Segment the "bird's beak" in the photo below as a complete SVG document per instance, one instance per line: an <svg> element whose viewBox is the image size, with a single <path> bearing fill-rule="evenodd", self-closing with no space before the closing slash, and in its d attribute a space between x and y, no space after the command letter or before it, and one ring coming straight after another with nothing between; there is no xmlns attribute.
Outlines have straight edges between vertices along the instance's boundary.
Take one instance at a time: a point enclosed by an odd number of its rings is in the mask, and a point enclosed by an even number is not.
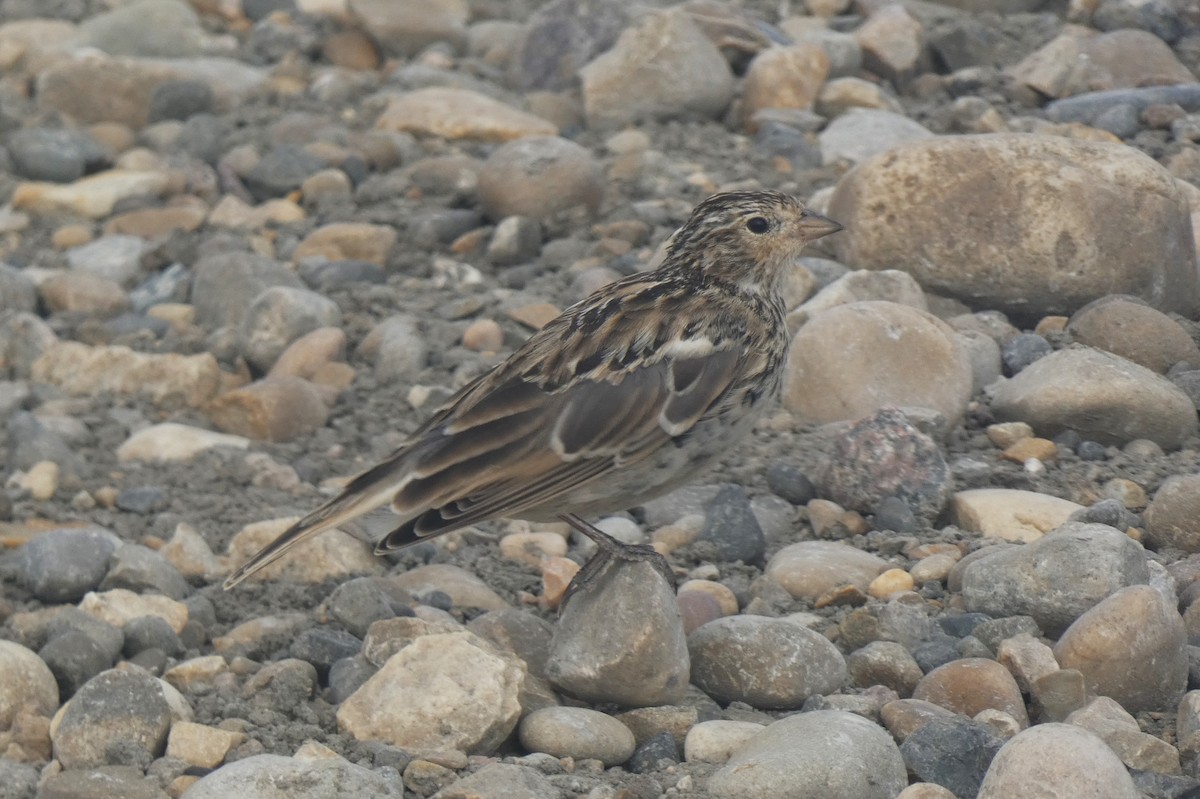
<svg viewBox="0 0 1200 799"><path fill-rule="evenodd" d="M829 218L807 209L802 216L799 225L800 230L808 240L812 241L843 230L843 225Z"/></svg>

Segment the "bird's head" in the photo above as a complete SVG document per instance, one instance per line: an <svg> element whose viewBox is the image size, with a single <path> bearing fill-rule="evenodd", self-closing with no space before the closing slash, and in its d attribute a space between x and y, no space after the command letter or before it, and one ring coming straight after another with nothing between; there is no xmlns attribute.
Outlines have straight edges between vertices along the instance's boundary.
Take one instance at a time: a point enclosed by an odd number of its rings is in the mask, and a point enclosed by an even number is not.
<svg viewBox="0 0 1200 799"><path fill-rule="evenodd" d="M775 191L741 191L712 195L697 206L684 226L674 234L664 266L687 270L698 269L704 278L725 281L751 290L775 291L786 267L793 262L808 243L841 230L843 225L806 208L797 198Z"/></svg>

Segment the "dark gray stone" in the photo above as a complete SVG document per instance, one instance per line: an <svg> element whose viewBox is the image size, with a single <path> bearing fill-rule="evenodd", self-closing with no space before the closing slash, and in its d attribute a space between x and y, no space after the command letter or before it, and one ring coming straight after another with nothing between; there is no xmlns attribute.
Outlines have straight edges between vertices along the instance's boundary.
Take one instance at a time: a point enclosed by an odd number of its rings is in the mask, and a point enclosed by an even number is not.
<svg viewBox="0 0 1200 799"><path fill-rule="evenodd" d="M316 627L303 631L292 644L290 651L291 656L312 664L322 679L327 677L333 664L340 660L354 656L362 649L363 641L346 631L328 627Z"/></svg>
<svg viewBox="0 0 1200 799"><path fill-rule="evenodd" d="M157 649L169 656L178 656L184 649L180 637L166 620L157 616L145 616L131 620L123 627L124 639L123 654L131 658L146 650Z"/></svg>
<svg viewBox="0 0 1200 799"><path fill-rule="evenodd" d="M58 433L44 424L32 413L25 411L18 411L11 416L7 423L9 467L26 470L43 461L54 461L65 474L78 474L81 470L81 460L74 450L63 439Z"/></svg>
<svg viewBox="0 0 1200 799"><path fill-rule="evenodd" d="M209 329L239 325L253 302L264 290L272 286L303 287L303 283L294 270L279 262L247 252L221 252L200 258L194 265L190 301L196 308L196 324Z"/></svg>
<svg viewBox="0 0 1200 799"><path fill-rule="evenodd" d="M1077 122L1091 124L1099 114L1112 107L1124 104L1132 105L1141 114L1149 105L1178 105L1188 112L1200 111L1200 84L1179 84L1168 86L1156 86L1132 89L1117 89L1086 93L1051 102L1044 109L1047 118L1055 122Z"/></svg>
<svg viewBox="0 0 1200 799"><path fill-rule="evenodd" d="M38 790L39 770L35 765L17 762L7 758L0 758L0 799L35 799Z"/></svg>
<svg viewBox="0 0 1200 799"><path fill-rule="evenodd" d="M121 542L113 533L99 528L52 530L34 538L21 549L20 564L23 581L30 592L41 601L50 603L75 602L85 594L96 589L104 578L110 558Z"/></svg>
<svg viewBox="0 0 1200 799"><path fill-rule="evenodd" d="M159 486L133 486L121 490L116 497L116 506L123 511L144 515L157 512L165 509L169 501L169 497L165 489Z"/></svg>
<svg viewBox="0 0 1200 799"><path fill-rule="evenodd" d="M610 48L629 21L632 9L624 0L554 0L541 6L529 19L526 33L513 57L513 70L517 85L524 90L541 90L556 91L578 86L578 71L596 56Z"/></svg>
<svg viewBox="0 0 1200 799"><path fill-rule="evenodd" d="M112 666L115 660L100 643L81 630L70 630L51 638L37 653L48 667L58 683L60 694L64 700L72 696L89 680Z"/></svg>
<svg viewBox="0 0 1200 799"><path fill-rule="evenodd" d="M941 785L959 797L976 797L991 761L1005 742L983 725L962 717L935 719L916 730L899 747L909 772L923 781Z"/></svg>
<svg viewBox="0 0 1200 799"><path fill-rule="evenodd" d="M37 128L19 130L9 137L7 144L14 172L23 177L33 180L67 183L77 180L85 174L90 166L97 166L107 159L99 144L86 134L78 131Z"/></svg>
<svg viewBox="0 0 1200 799"><path fill-rule="evenodd" d="M1051 353L1053 349L1049 342L1040 335L1033 333L1021 333L1003 344L1001 350L1002 361L1007 374L1011 376L1020 372L1034 362Z"/></svg>
<svg viewBox="0 0 1200 799"><path fill-rule="evenodd" d="M190 588L186 580L173 565L156 552L140 545L127 544L118 548L111 558L108 572L101 585L102 589L124 588L140 593L146 592L159 593L178 600L190 593Z"/></svg>
<svg viewBox="0 0 1200 799"><path fill-rule="evenodd" d="M1042 632L1036 621L1032 617L1024 615L1019 615L986 620L975 626L970 634L979 640L992 652L997 652L1000 642L1020 634L1025 633L1037 638L1042 636Z"/></svg>
<svg viewBox="0 0 1200 799"><path fill-rule="evenodd" d="M317 291L326 292L351 286L359 283L378 284L385 282L386 274L380 265L368 262L351 260L329 261L324 262L314 259L310 259L299 265L298 271L308 286Z"/></svg>
<svg viewBox="0 0 1200 799"><path fill-rule="evenodd" d="M876 510L875 515L875 529L900 533L910 532L918 528L918 523L914 512L905 501L897 497L891 496L883 499Z"/></svg>
<svg viewBox="0 0 1200 799"><path fill-rule="evenodd" d="M332 703L339 704L347 699L373 675L378 670L361 655L357 655L337 661L331 666L328 677L329 689L329 698Z"/></svg>
<svg viewBox="0 0 1200 799"><path fill-rule="evenodd" d="M37 307L37 292L34 283L20 270L13 267L8 264L0 262L0 312L7 311L34 312Z"/></svg>
<svg viewBox="0 0 1200 799"><path fill-rule="evenodd" d="M947 635L939 635L935 635L919 644L912 649L912 655L924 673L928 673L936 668L959 658L958 644L960 639Z"/></svg>
<svg viewBox="0 0 1200 799"><path fill-rule="evenodd" d="M775 462L768 467L765 475L768 487L772 492L795 505L804 505L816 497L816 489L809 477L798 467L787 463Z"/></svg>
<svg viewBox="0 0 1200 799"><path fill-rule="evenodd" d="M704 524L696 540L712 544L722 560L749 563L758 563L762 561L766 548L766 539L751 506L746 490L739 484L723 484L706 509Z"/></svg>
<svg viewBox="0 0 1200 799"><path fill-rule="evenodd" d="M358 577L350 580L338 586L328 600L329 615L345 627L350 634L360 639L365 636L371 623L378 620L392 618L397 615L397 610L392 599L374 578L367 577Z"/></svg>
<svg viewBox="0 0 1200 799"><path fill-rule="evenodd" d="M55 738L55 755L67 770L104 765L128 765L144 768L163 751L171 722L171 710L158 680L150 675L135 671L110 670L97 675L80 688L61 717Z"/></svg>
<svg viewBox="0 0 1200 799"><path fill-rule="evenodd" d="M672 734L666 730L653 735L637 747L629 760L625 763L625 768L634 773L647 773L670 767L680 762L679 748Z"/></svg>
<svg viewBox="0 0 1200 799"><path fill-rule="evenodd" d="M283 196L292 191L298 189L306 178L326 167L323 160L298 147L283 144L268 151L252 169L244 177L245 186L258 202Z"/></svg>

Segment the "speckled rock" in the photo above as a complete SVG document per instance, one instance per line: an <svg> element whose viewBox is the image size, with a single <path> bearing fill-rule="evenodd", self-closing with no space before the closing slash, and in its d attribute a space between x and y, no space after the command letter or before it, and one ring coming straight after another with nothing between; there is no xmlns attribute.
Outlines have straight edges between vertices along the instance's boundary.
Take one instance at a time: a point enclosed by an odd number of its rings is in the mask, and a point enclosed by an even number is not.
<svg viewBox="0 0 1200 799"><path fill-rule="evenodd" d="M25 647L11 641L0 641L0 664L6 677L0 686L0 728L9 729L18 713L30 711L43 716L49 716L58 708L59 692L54 676L41 658Z"/></svg>
<svg viewBox="0 0 1200 799"><path fill-rule="evenodd" d="M319 799L333 795L382 796L398 796L404 789L398 774L355 765L339 757L307 758L260 754L225 765L204 777L188 789L189 799L228 799L231 795L250 799L272 799L281 795L296 799Z"/></svg>
<svg viewBox="0 0 1200 799"><path fill-rule="evenodd" d="M164 750L174 710L167 697L165 684L141 670L109 670L88 681L71 700L52 732L55 756L67 769L104 765L131 765L144 767Z"/></svg>
<svg viewBox="0 0 1200 799"><path fill-rule="evenodd" d="M572 757L577 760L589 758L599 760L607 766L623 764L634 752L635 740L632 732L621 722L606 714L586 708L552 707L534 711L521 720L519 731L521 744L530 751L547 753L559 757Z"/></svg>
<svg viewBox="0 0 1200 799"><path fill-rule="evenodd" d="M1071 725L1052 723L1038 725L1022 732L1005 744L992 762L978 794L978 799L1007 799L1018 796L1034 799L1054 799L1061 796L1090 796L1099 799L1136 799L1140 796L1122 762L1095 734Z"/></svg>

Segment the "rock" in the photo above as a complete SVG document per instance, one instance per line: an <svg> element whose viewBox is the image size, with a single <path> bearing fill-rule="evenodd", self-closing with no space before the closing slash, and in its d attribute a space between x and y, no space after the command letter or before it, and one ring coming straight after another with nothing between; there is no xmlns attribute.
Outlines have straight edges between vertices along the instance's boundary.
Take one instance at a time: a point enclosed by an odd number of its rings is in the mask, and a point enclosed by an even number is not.
<svg viewBox="0 0 1200 799"><path fill-rule="evenodd" d="M1016 542L1033 542L1067 522L1073 514L1086 509L1076 503L1050 495L1014 489L982 488L957 492L953 497L950 506L954 521L962 529L981 533L986 537Z"/></svg>
<svg viewBox="0 0 1200 799"><path fill-rule="evenodd" d="M650 563L614 560L595 576L587 588L576 593L562 611L551 642L546 677L558 688L588 702L605 702L634 707L668 704L681 698L688 684L689 666L688 645L674 593Z"/></svg>
<svg viewBox="0 0 1200 799"><path fill-rule="evenodd" d="M108 765L129 765L144 768L164 750L174 711L166 694L170 687L141 670L109 670L89 680L68 703L51 735L56 758L68 769Z"/></svg>
<svg viewBox="0 0 1200 799"><path fill-rule="evenodd" d="M586 149L568 140L556 137L527 137L502 145L489 156L479 173L479 194L485 213L495 221L512 216L527 217L541 221L567 208L583 206L594 215L604 194L603 176L599 165Z"/></svg>
<svg viewBox="0 0 1200 799"><path fill-rule="evenodd" d="M176 0L136 0L90 18L79 26L80 44L101 50L111 55L175 58L200 55L204 33L198 16L189 4Z"/></svg>
<svg viewBox="0 0 1200 799"><path fill-rule="evenodd" d="M925 288L977 306L1032 316L1071 312L1102 295L1117 292L1140 296L1159 310L1189 312L1200 298L1200 282L1190 264L1194 250L1185 201L1166 170L1129 146L1046 136L998 134L957 136L909 143L872 158L841 180L827 211L846 226L847 232L832 241L840 261L857 268L901 268L912 273ZM1002 228L981 228L976 219L999 215L1010 223ZM887 216L904 207L907 221L898 235ZM977 213L962 201L964 196L976 197L987 206ZM1127 197L1140 197L1137 214L1129 214ZM1068 206L1060 203L1064 192L1083 199ZM974 191L982 180L996 189L983 195Z"/></svg>
<svg viewBox="0 0 1200 799"><path fill-rule="evenodd" d="M899 2L882 6L869 15L866 21L853 33L862 50L863 67L895 85L902 85L915 76L928 59L925 49L923 26Z"/></svg>
<svg viewBox="0 0 1200 799"><path fill-rule="evenodd" d="M807 541L786 546L775 554L766 565L765 576L783 587L794 597L814 600L840 586L851 585L865 591L871 580L888 568L888 564L879 557L843 543L822 541Z"/></svg>
<svg viewBox="0 0 1200 799"><path fill-rule="evenodd" d="M33 282L26 277L25 273L6 264L0 262L0 311L33 312L37 307L37 290Z"/></svg>
<svg viewBox="0 0 1200 799"><path fill-rule="evenodd" d="M131 620L146 616L156 616L166 619L176 633L181 632L187 623L189 614L187 605L165 596L155 595L140 596L122 587L101 592L88 592L79 603L80 610L117 627L122 627Z"/></svg>
<svg viewBox="0 0 1200 799"><path fill-rule="evenodd" d="M206 406L205 410L215 426L227 433L252 439L285 442L307 435L325 424L330 412L319 389L313 384L299 378L283 377L265 379L220 395Z"/></svg>
<svg viewBox="0 0 1200 799"><path fill-rule="evenodd" d="M1051 635L1057 635L1089 609L1111 594L1131 585L1144 585L1150 578L1143 549L1130 538L1108 526L1072 522L1025 546L1008 548L986 555L966 565L962 573L962 591L966 609L996 616L1031 615L1041 628Z"/></svg>
<svg viewBox="0 0 1200 799"><path fill-rule="evenodd" d="M918 123L899 113L869 108L851 108L831 122L818 136L823 163L829 165L848 163L854 165L889 152L893 149L907 143L918 142L934 138L934 134ZM868 267L865 263L855 260L838 259L855 267Z"/></svg>
<svg viewBox="0 0 1200 799"><path fill-rule="evenodd" d="M511 72L521 89L528 90L560 91L576 86L578 70L595 57L610 48L629 21L631 9L619 0L555 0L540 5L530 17L512 56Z"/></svg>
<svg viewBox="0 0 1200 799"><path fill-rule="evenodd" d="M774 709L799 708L808 696L833 692L847 681L846 664L840 653L824 636L788 620L748 615L739 615L714 620L689 635L688 648L692 663L692 680L697 686L722 703L734 701L743 702L757 708Z"/></svg>
<svg viewBox="0 0 1200 799"><path fill-rule="evenodd" d="M687 762L724 763L753 737L765 729L765 724L746 721L711 720L698 723L689 730L685 742L685 758Z"/></svg>
<svg viewBox="0 0 1200 799"><path fill-rule="evenodd" d="M375 264L381 267L386 266L398 236L396 229L389 225L347 222L340 222L323 225L307 235L297 246L292 255L292 262L299 263L309 258L323 258L330 261L356 261Z"/></svg>
<svg viewBox="0 0 1200 799"><path fill-rule="evenodd" d="M857 799L892 799L908 784L905 765L896 745L883 729L867 720L845 711L823 710L794 715L774 722L734 753L727 763L712 776L707 787L714 796L729 799L753 796L759 799L782 799L802 795L853 796Z"/></svg>
<svg viewBox="0 0 1200 799"><path fill-rule="evenodd" d="M355 574L374 574L383 570L370 546L337 529L308 540L304 545L289 552L288 556L265 567L247 579L254 581L290 581L304 583L320 583L328 579L342 579ZM243 562L297 521L298 517L286 517L245 525L229 542L229 561L239 564Z"/></svg>
<svg viewBox="0 0 1200 799"><path fill-rule="evenodd" d="M186 356L175 353L153 354L136 352L125 346L103 346L91 347L75 341L59 341L49 346L32 365L31 374L35 381L56 385L68 394L90 396L98 392L110 392L117 395L142 397L162 406L181 405L198 406L216 394L221 382L219 367L215 358L209 353Z"/></svg>
<svg viewBox="0 0 1200 799"><path fill-rule="evenodd" d="M73 273L88 274L105 279L126 288L136 285L143 275L141 259L147 248L146 242L136 236L126 235L108 235L66 251L67 263Z"/></svg>
<svg viewBox="0 0 1200 799"><path fill-rule="evenodd" d="M36 216L68 213L92 219L106 218L120 201L137 196L162 196L169 186L169 176L163 172L114 169L87 176L71 183L61 184L38 182L25 182L17 185L11 199L13 209L26 211Z"/></svg>
<svg viewBox="0 0 1200 799"><path fill-rule="evenodd" d="M231 750L245 741L246 737L245 733L222 729L192 722L179 721L171 725L166 748L166 756L206 769L215 769L221 765Z"/></svg>
<svg viewBox="0 0 1200 799"><path fill-rule="evenodd" d="M481 579L463 568L449 564L431 564L410 569L400 574L392 575L387 578L387 585L406 592L419 599L437 591L449 597L452 607L464 609L481 609L487 611L505 610L509 607L508 603Z"/></svg>
<svg viewBox="0 0 1200 799"><path fill-rule="evenodd" d="M196 320L199 325L212 329L227 326L240 326L250 306L268 289L276 286L302 289L303 283L290 268L273 260L242 252L216 253L200 258L194 266L190 300L196 309Z"/></svg>
<svg viewBox="0 0 1200 799"><path fill-rule="evenodd" d="M995 388L991 407L999 421L1016 420L1028 422L1040 435L1052 437L1066 430L1072 430L1087 438L1103 444L1123 444L1135 439L1148 439L1166 448L1175 448L1197 432L1196 409L1187 394L1162 376L1123 358L1092 348L1068 348L1046 356Z"/></svg>
<svg viewBox="0 0 1200 799"><path fill-rule="evenodd" d="M1096 693L1116 700L1130 713L1174 707L1186 690L1188 669L1186 649L1186 634L1181 617L1156 589L1140 584L1117 591L1080 616L1062 635L1054 647L1055 656L1064 669L1076 669L1083 673L1089 688Z"/></svg>
<svg viewBox="0 0 1200 799"><path fill-rule="evenodd" d="M120 285L110 280L87 273L61 273L44 280L37 288L47 308L53 313L78 313L101 317L114 317L129 308L129 299Z"/></svg>
<svg viewBox="0 0 1200 799"><path fill-rule="evenodd" d="M54 530L38 535L21 548L20 557L21 575L26 588L39 600L50 603L74 602L99 586L107 571L109 559L121 542L111 531L95 528Z"/></svg>
<svg viewBox="0 0 1200 799"><path fill-rule="evenodd" d="M438 136L449 139L475 139L487 141L507 141L527 136L554 136L559 132L554 124L546 120L518 110L482 94L466 89L443 87L432 87L392 96L375 125L376 129L395 133L408 132L423 136Z"/></svg>
<svg viewBox="0 0 1200 799"><path fill-rule="evenodd" d="M1183 362L1193 369L1200 368L1200 349L1183 327L1167 315L1132 297L1110 296L1089 304L1078 311L1072 316L1068 329L1074 341L1110 352L1161 374L1165 374L1176 364Z"/></svg>
<svg viewBox="0 0 1200 799"><path fill-rule="evenodd" d="M713 546L719 558L724 561L741 561L745 563L759 563L763 559L767 544L763 531L754 513L748 495L743 487L733 484L723 484L705 510L704 524L695 540L699 542L707 542Z"/></svg>
<svg viewBox="0 0 1200 799"><path fill-rule="evenodd" d="M1147 31L1121 30L1094 36L1081 36L1072 31L1066 31L1009 68L1007 72L1018 81L1050 97L1065 97L1098 89L1136 88L1153 83L1195 83L1195 77L1176 58L1165 42Z"/></svg>
<svg viewBox="0 0 1200 799"><path fill-rule="evenodd" d="M896 270L871 271L867 270L856 270L845 274L821 288L817 294L789 313L787 319L789 330L795 331L822 312L835 307L861 301L887 301L927 311L928 305L923 290L909 274Z"/></svg>
<svg viewBox="0 0 1200 799"><path fill-rule="evenodd" d="M244 184L255 200L261 202L285 195L300 188L306 178L324 168L325 164L322 159L301 148L290 145L277 145L260 158L243 176Z"/></svg>
<svg viewBox="0 0 1200 799"><path fill-rule="evenodd" d="M857 687L868 688L874 685L882 685L894 691L902 698L910 697L922 674L920 667L909 652L902 644L891 641L873 641L846 656L846 664L849 676Z"/></svg>
<svg viewBox="0 0 1200 799"><path fill-rule="evenodd" d="M271 224L286 224L305 220L305 211L296 203L287 199L270 199L255 207L232 195L225 195L214 207L208 217L207 222L211 227L239 230L257 230ZM220 255L250 255L247 253L223 253ZM247 303L253 296L245 299L243 304Z"/></svg>
<svg viewBox="0 0 1200 799"><path fill-rule="evenodd" d="M0 684L0 729L9 730L20 713L29 712L41 716L51 716L59 707L59 690L54 675L40 657L25 647L11 641L0 641L0 664L6 677Z"/></svg>
<svg viewBox="0 0 1200 799"><path fill-rule="evenodd" d="M1189 553L1200 552L1200 493L1200 475L1190 474L1178 474L1169 477L1161 484L1145 513L1147 544L1156 549L1169 547L1182 550Z"/></svg>
<svg viewBox="0 0 1200 799"><path fill-rule="evenodd" d="M609 715L585 708L565 707L549 707L534 711L520 720L519 733L521 745L531 752L543 752L559 757L572 757L576 759L596 759L608 766L624 764L634 754L635 744L633 733L621 722Z"/></svg>
<svg viewBox="0 0 1200 799"><path fill-rule="evenodd" d="M255 367L263 371L268 370L291 342L317 329L334 326L341 321L341 311L333 300L306 289L277 286L266 289L257 296L246 311L238 330L238 345L244 357Z"/></svg>
<svg viewBox="0 0 1200 799"><path fill-rule="evenodd" d="M615 128L642 120L659 120L690 117L712 119L725 110L733 96L734 81L728 66L718 49L684 9L674 8L648 13L625 28L611 49L595 58L580 70L585 114L589 128ZM638 91L631 95L629 86L638 86Z"/></svg>
<svg viewBox="0 0 1200 799"><path fill-rule="evenodd" d="M989 708L1002 711L1013 717L1023 727L1028 725L1028 719L1020 690L1015 680L1006 668L995 661L982 658L963 658L946 664L931 671L923 677L914 690L913 698L927 701L972 718L981 711Z"/></svg>
<svg viewBox="0 0 1200 799"><path fill-rule="evenodd" d="M183 78L166 81L157 86L151 94L147 115L148 124L169 120L185 121L198 114L211 114L215 103L215 93L212 87L203 81Z"/></svg>
<svg viewBox="0 0 1200 799"><path fill-rule="evenodd" d="M466 0L415 0L409 3L396 4L387 0L348 0L349 11L365 30L389 55L414 56L426 47L437 42L448 42L460 50L466 41L466 26L470 9Z"/></svg>
<svg viewBox="0 0 1200 799"><path fill-rule="evenodd" d="M454 749L471 753L491 753L515 728L521 709L517 699L525 678L525 665L513 656L502 655L475 635L464 631L421 636L395 654L337 709L338 728L360 740L377 739L401 748ZM390 700L399 694L409 698L403 703Z"/></svg>
<svg viewBox="0 0 1200 799"><path fill-rule="evenodd" d="M876 512L886 498L900 499L922 523L933 523L950 497L952 482L949 468L936 442L913 426L902 412L895 408L883 407L873 415L859 421L843 435L835 438L830 456L824 460L815 480L820 495L851 509L866 513Z"/></svg>
<svg viewBox="0 0 1200 799"><path fill-rule="evenodd" d="M104 590L123 588L142 593L154 593L180 600L190 593L190 588L181 574L157 552L140 545L124 544L116 549L109 561L107 574L99 587Z"/></svg>
<svg viewBox="0 0 1200 799"><path fill-rule="evenodd" d="M419 322L415 317L405 314L397 314L385 319L375 326L359 344L358 355L373 360L377 379L385 382L408 376L424 367L428 356L429 347L419 328Z"/></svg>
<svg viewBox="0 0 1200 799"><path fill-rule="evenodd" d="M1068 715L1066 722L1086 729L1100 736L1111 749L1131 768L1166 774L1181 774L1180 753L1174 746L1151 734L1142 732L1135 718L1124 710L1116 701L1104 696L1094 698L1085 706Z"/></svg>
<svg viewBox="0 0 1200 799"><path fill-rule="evenodd" d="M476 771L455 781L438 792L439 799L479 799L493 796L499 799L506 797L553 797L559 791L550 780L535 768L505 763L490 763Z"/></svg>
<svg viewBox="0 0 1200 799"><path fill-rule="evenodd" d="M813 421L824 422L859 419L887 405L929 407L946 417L949 426L963 417L972 387L972 369L967 353L953 330L929 313L890 302L869 301L846 304L825 311L802 327L794 338L784 376L784 407Z"/></svg>
<svg viewBox="0 0 1200 799"><path fill-rule="evenodd" d="M15 132L7 139L6 146L11 157L14 174L31 180L58 183L70 183L82 178L89 166L96 166L104 161L103 151L91 137L81 132L63 129L41 128L26 128Z"/></svg>
<svg viewBox="0 0 1200 799"><path fill-rule="evenodd" d="M830 70L830 58L818 44L810 42L800 42L794 45L769 47L756 55L747 68L741 98L741 116L743 128L752 133L760 127L754 118L757 112L764 109L810 109Z"/></svg>
<svg viewBox="0 0 1200 799"><path fill-rule="evenodd" d="M75 797L119 796L123 799L161 799L166 795L158 786L158 781L146 778L142 768L121 764L57 772L47 778L39 787L37 795L43 799L71 799Z"/></svg>
<svg viewBox="0 0 1200 799"><path fill-rule="evenodd" d="M1056 795L1093 796L1099 799L1136 799L1140 796L1122 762L1095 734L1071 725L1052 723L1038 725L1020 733L1003 746L992 762L978 794L978 799L1005 799L1016 796L1032 799L1050 799Z"/></svg>
<svg viewBox="0 0 1200 799"><path fill-rule="evenodd" d="M249 444L249 438L230 435L178 423L166 422L141 429L132 435L116 449L118 461L140 461L154 463L181 462L191 461L202 452L219 447L228 447L245 450Z"/></svg>
<svg viewBox="0 0 1200 799"><path fill-rule="evenodd" d="M398 774L384 770L374 770L353 764L340 757L307 758L260 754L227 764L200 779L187 790L190 799L228 799L231 795L247 799L266 799L283 794L293 799L318 799L334 795L383 796L399 796L404 790Z"/></svg>
<svg viewBox="0 0 1200 799"><path fill-rule="evenodd" d="M220 562L213 553L205 539L193 528L185 523L179 523L171 539L159 550L160 554L186 578L201 578L205 580L211 580L223 571Z"/></svg>
<svg viewBox="0 0 1200 799"><path fill-rule="evenodd" d="M960 717L931 721L910 735L899 748L910 772L923 781L947 787L956 796L975 796L993 759L1005 742L983 724Z"/></svg>

